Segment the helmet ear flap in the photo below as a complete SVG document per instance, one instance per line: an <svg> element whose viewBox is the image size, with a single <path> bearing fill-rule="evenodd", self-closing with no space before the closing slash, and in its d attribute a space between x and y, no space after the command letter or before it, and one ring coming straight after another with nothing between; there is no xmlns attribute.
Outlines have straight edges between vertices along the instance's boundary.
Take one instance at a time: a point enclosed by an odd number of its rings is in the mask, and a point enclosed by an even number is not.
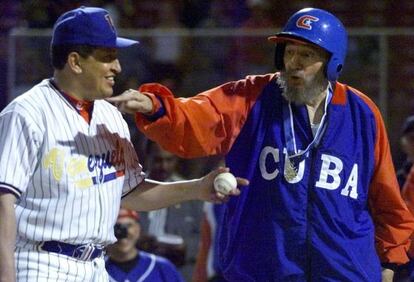
<svg viewBox="0 0 414 282"><path fill-rule="evenodd" d="M280 71L284 69L284 63L283 61L284 53L286 45L285 43L277 43L275 49L275 66L277 71Z"/></svg>
<svg viewBox="0 0 414 282"><path fill-rule="evenodd" d="M343 66L339 61L338 59L332 56L327 63L326 68L326 73L325 71L328 80L331 81L336 81L338 78L342 70Z"/></svg>

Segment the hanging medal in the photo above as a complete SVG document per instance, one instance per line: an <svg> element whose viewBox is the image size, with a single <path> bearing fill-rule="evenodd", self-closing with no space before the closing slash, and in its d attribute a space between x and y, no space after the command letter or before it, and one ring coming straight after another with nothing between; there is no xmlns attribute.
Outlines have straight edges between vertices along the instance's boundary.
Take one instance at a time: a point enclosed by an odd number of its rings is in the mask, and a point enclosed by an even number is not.
<svg viewBox="0 0 414 282"><path fill-rule="evenodd" d="M284 174L287 181L291 182L292 181L297 177L298 172L298 168L290 161L289 157L286 157L285 160Z"/></svg>
<svg viewBox="0 0 414 282"><path fill-rule="evenodd" d="M282 107L283 117L283 127L285 138L286 149L287 151L285 159L284 170L283 169L285 178L288 182L292 182L298 175L299 164L306 158L308 157L311 149L318 145L321 140L321 138L326 129L326 119L327 107L330 101L332 96L332 91L330 86L327 90L327 93L325 103L324 113L322 117L320 125L312 141L305 150L301 151L300 152L297 148L293 114L292 107L290 102L284 102Z"/></svg>

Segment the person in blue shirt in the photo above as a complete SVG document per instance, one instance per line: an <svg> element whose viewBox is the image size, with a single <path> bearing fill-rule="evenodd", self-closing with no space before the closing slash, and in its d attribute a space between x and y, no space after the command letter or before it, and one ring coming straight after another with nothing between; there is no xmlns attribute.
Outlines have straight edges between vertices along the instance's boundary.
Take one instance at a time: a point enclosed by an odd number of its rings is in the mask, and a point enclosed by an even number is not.
<svg viewBox="0 0 414 282"><path fill-rule="evenodd" d="M110 281L123 282L145 282L155 281L160 282L164 281L173 282L182 282L184 281L181 275L173 264L165 258L139 250L136 246L138 240L140 236L141 229L139 221L139 214L134 211L126 209L121 209L115 227L115 234L118 240L115 244L108 246L108 256L106 260L106 267Z"/></svg>

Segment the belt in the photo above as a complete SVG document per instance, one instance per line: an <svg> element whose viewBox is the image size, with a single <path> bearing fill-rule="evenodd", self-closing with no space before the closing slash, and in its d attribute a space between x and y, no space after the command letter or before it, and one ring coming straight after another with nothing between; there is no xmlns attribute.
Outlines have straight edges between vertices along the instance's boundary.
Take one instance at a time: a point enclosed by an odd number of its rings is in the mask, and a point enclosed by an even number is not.
<svg viewBox="0 0 414 282"><path fill-rule="evenodd" d="M38 245L38 249L41 250L61 254L81 260L86 261L90 261L96 258L103 256L104 250L102 246L90 244L79 245L75 245L62 242L54 241L46 241L42 242Z"/></svg>

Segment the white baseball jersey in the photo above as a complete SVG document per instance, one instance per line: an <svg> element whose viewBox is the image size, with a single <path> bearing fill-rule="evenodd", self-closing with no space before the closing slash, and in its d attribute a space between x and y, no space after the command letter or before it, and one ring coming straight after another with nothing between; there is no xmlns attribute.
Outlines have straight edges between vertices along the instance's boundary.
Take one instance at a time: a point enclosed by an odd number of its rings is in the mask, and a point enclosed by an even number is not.
<svg viewBox="0 0 414 282"><path fill-rule="evenodd" d="M129 192L143 180L144 176L133 146L130 141L129 129L120 112L108 102L101 100L94 101L93 111L89 125L74 107L52 84L50 80L46 79L10 103L0 114L0 187L9 190L17 196L16 212L18 233L17 246L22 248L31 241L37 242L54 240L74 244L82 244L89 243L106 245L115 241L113 228L120 206L121 196Z"/></svg>

